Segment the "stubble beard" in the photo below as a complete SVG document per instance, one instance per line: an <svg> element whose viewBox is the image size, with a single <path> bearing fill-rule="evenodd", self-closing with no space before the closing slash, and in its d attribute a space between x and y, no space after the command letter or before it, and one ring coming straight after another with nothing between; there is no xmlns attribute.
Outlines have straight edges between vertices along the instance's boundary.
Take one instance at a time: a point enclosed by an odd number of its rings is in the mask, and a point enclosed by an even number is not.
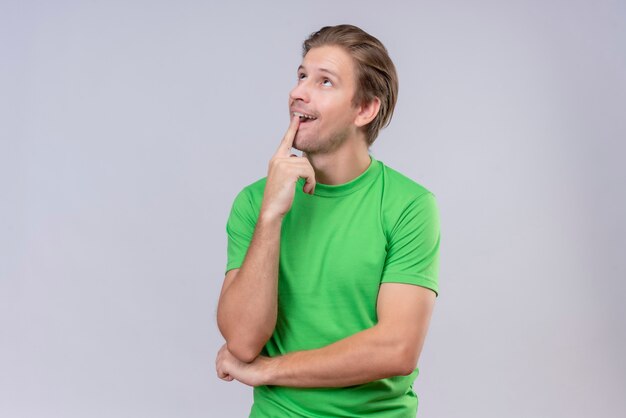
<svg viewBox="0 0 626 418"><path fill-rule="evenodd" d="M299 139L297 132L294 140L293 147L309 155L331 153L342 145L348 137L348 130L333 133L329 138L320 138L314 135L309 135L304 140L301 136Z"/></svg>

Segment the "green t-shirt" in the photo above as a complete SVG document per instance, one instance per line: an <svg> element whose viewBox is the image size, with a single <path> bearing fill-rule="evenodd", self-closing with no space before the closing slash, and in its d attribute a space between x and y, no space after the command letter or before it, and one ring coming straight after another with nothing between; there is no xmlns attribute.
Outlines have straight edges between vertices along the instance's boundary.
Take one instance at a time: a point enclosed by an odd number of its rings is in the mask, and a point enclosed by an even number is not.
<svg viewBox="0 0 626 418"><path fill-rule="evenodd" d="M314 196L301 191L305 181L302 177L297 181L292 207L282 220L278 288L278 317L274 332L261 354L273 357L295 351L321 348L373 326L377 323L376 303L380 284L384 282L408 283L429 288L438 295L439 249L440 237L439 214L433 193L370 155L371 163L363 173L349 182L338 185L316 184ZM364 384L344 387L302 388L270 385L255 387L250 417L349 417L412 418L416 416L418 400L412 386L419 372L417 367L412 374L382 379ZM226 271L241 267L253 234L261 205L266 181L265 177L243 188L235 198L226 227L228 239Z"/></svg>

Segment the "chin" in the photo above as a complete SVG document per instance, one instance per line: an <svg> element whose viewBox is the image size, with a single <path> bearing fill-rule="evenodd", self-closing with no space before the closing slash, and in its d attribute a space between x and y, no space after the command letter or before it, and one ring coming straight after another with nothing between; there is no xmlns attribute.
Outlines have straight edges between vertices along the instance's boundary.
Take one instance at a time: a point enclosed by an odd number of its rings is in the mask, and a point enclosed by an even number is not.
<svg viewBox="0 0 626 418"><path fill-rule="evenodd" d="M298 150L300 151L307 152L311 149L311 145L307 137L298 136L298 134L296 134L292 146Z"/></svg>
<svg viewBox="0 0 626 418"><path fill-rule="evenodd" d="M300 137L298 132L294 138L292 146L297 149L308 154L316 154L333 152L336 149L344 142L344 138L338 137L331 139L322 138L312 133L307 133L310 135Z"/></svg>

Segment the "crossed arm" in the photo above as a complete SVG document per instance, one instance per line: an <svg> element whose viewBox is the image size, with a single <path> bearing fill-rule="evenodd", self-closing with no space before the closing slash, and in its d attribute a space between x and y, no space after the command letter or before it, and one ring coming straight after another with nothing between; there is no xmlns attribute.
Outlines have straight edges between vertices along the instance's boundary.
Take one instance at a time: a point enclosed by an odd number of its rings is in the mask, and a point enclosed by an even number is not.
<svg viewBox="0 0 626 418"><path fill-rule="evenodd" d="M435 294L432 290L417 285L397 283L384 283L380 285L377 303L377 313L378 321L376 325L322 348L295 352L272 358L258 355L274 331L277 315L278 262L280 243L281 219L260 216L241 268L228 271L223 285L217 312L218 326L227 343L219 350L216 361L216 370L219 378L229 381L235 379L250 386L269 385L300 387L324 387L357 385L388 377L409 374L415 369L425 338L434 306Z"/></svg>
<svg viewBox="0 0 626 418"><path fill-rule="evenodd" d="M435 293L431 290L417 285L398 283L383 283L380 287L377 303L378 323L374 326L322 348L289 353L283 356L271 357L259 356L250 362L245 362L234 356L225 345L219 350L216 362L216 368L219 378L229 381L235 379L250 386L267 385L275 385L297 387L334 387L355 385L393 376L408 375L415 369L427 332L435 303Z"/></svg>

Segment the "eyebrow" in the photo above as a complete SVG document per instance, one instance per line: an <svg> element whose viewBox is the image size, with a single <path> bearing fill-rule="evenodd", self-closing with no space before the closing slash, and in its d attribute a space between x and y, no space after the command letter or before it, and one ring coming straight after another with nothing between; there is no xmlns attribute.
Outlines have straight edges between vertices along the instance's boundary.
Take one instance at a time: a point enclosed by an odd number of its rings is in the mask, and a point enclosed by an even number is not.
<svg viewBox="0 0 626 418"><path fill-rule="evenodd" d="M327 73L335 77L336 79L341 80L341 78L334 72L328 69L323 68L319 68L319 71ZM306 70L304 66L302 65L301 64L298 68L298 71L302 70Z"/></svg>

